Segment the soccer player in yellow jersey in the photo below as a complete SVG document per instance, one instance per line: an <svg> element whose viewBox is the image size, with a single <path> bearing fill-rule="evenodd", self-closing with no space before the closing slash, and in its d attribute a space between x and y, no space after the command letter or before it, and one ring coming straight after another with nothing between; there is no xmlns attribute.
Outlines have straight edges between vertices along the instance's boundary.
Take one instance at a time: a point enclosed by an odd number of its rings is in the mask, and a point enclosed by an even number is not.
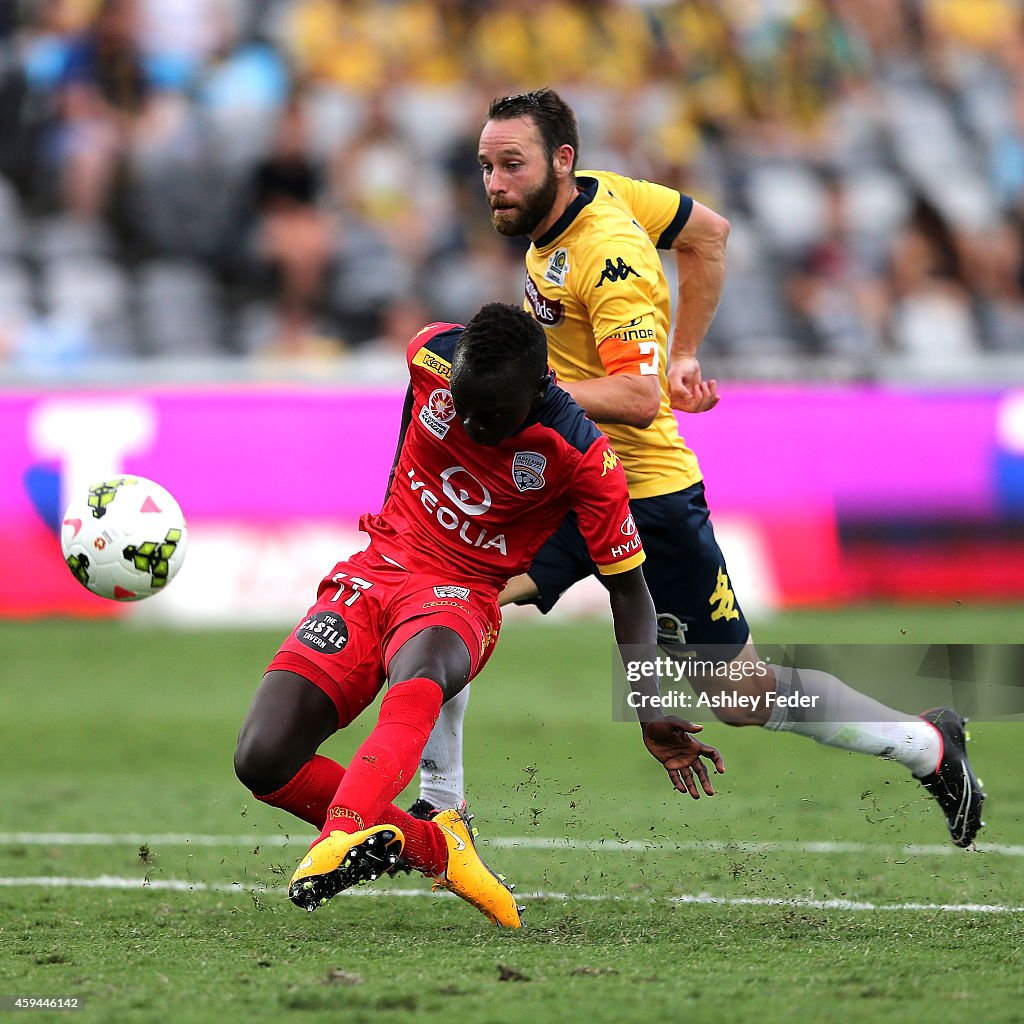
<svg viewBox="0 0 1024 1024"><path fill-rule="evenodd" d="M603 171L576 171L579 137L574 112L550 88L494 100L480 138L479 157L494 227L505 236L528 236L532 243L526 257L526 306L547 332L549 359L560 383L608 435L626 471L632 516L648 557L643 571L658 614L659 642L667 651L696 651L740 670L689 679L698 693L746 696L746 706L715 708L722 722L794 732L828 745L900 761L940 801L955 845L969 846L980 826L983 794L967 760L962 716L945 707L916 716L891 709L856 691L828 672L760 664L710 521L698 460L681 439L673 408L693 414L708 411L718 403L716 381L703 381L696 354L718 303L724 277L728 221L672 188ZM546 613L568 587L596 571L571 515L539 551L526 575L511 580L502 602L535 603ZM462 799L461 746L465 699L448 703L422 756L420 811ZM669 250L676 260L679 280L674 326L670 314L671 295L657 250Z"/></svg>

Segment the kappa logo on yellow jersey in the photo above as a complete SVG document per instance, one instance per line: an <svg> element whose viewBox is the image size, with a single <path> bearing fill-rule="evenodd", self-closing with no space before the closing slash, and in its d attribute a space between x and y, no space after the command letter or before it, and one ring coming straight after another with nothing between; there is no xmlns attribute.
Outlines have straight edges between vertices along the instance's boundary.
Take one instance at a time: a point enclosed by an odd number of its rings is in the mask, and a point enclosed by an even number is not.
<svg viewBox="0 0 1024 1024"><path fill-rule="evenodd" d="M603 467L601 476L604 477L617 466L620 460L618 455L611 447L604 451L602 458L602 463Z"/></svg>
<svg viewBox="0 0 1024 1024"><path fill-rule="evenodd" d="M613 283L627 279L630 274L639 278L640 276L634 268L625 263L623 259L619 257L614 265L611 259L606 259L605 266L595 287L600 289L606 281Z"/></svg>
<svg viewBox="0 0 1024 1024"><path fill-rule="evenodd" d="M727 574L719 567L717 578L716 587L708 601L709 605L717 605L710 617L713 622L720 619L733 620L739 618L739 612L735 607L735 597L729 582Z"/></svg>

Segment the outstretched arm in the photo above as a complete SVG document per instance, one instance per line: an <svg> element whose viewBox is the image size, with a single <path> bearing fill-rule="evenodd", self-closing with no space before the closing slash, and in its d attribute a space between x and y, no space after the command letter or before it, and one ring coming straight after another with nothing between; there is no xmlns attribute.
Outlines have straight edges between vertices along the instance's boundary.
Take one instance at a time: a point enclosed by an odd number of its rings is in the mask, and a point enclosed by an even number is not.
<svg viewBox="0 0 1024 1024"><path fill-rule="evenodd" d="M601 423L617 423L644 428L652 423L660 407L661 395L661 386L657 375L646 375L619 373L611 375L591 378L573 382L559 381L559 386L569 393L593 421Z"/></svg>
<svg viewBox="0 0 1024 1024"><path fill-rule="evenodd" d="M707 768L702 759L706 757L720 774L726 769L719 750L694 738L703 726L660 713L660 691L656 677L634 672L630 676L644 742L651 754L663 764L674 787L697 800L701 795L694 778L695 774L704 793L710 796L715 793ZM653 659L656 653L656 626L655 609L639 566L625 572L603 577L609 591L616 640L620 647L627 646L634 652L645 652L644 659ZM632 675L639 675L634 683Z"/></svg>
<svg viewBox="0 0 1024 1024"><path fill-rule="evenodd" d="M668 370L669 397L673 408L692 413L708 411L718 403L717 382L702 380L698 352L719 303L725 278L726 248L730 227L725 218L695 201L687 222L672 243L678 274L678 291Z"/></svg>

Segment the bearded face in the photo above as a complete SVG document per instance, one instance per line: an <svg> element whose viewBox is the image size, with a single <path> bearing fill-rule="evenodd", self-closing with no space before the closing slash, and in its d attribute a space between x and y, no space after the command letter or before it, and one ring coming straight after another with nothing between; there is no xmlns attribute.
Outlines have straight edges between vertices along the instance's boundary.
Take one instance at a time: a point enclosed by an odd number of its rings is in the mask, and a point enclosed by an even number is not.
<svg viewBox="0 0 1024 1024"><path fill-rule="evenodd" d="M505 194L489 197L493 227L501 234L507 237L518 237L532 234L549 213L556 199L558 190L558 179L552 166L547 163L545 176L541 182L524 190L518 198Z"/></svg>

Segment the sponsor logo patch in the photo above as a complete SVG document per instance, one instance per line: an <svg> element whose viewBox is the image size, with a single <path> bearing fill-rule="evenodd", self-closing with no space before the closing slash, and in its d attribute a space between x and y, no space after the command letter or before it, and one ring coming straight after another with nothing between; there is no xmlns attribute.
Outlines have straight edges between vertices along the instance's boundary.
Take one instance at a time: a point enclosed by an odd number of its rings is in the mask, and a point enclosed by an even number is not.
<svg viewBox="0 0 1024 1024"><path fill-rule="evenodd" d="M335 611L319 611L308 617L300 624L295 633L296 639L306 647L323 654L337 654L343 650L349 639L348 629L344 619Z"/></svg>
<svg viewBox="0 0 1024 1024"><path fill-rule="evenodd" d="M440 440L443 440L449 429L449 424L442 422L435 417L425 405L419 412L418 418L423 426Z"/></svg>
<svg viewBox="0 0 1024 1024"><path fill-rule="evenodd" d="M635 318L628 323L622 325L615 329L609 337L614 337L624 342L648 340L656 338L653 316L648 315Z"/></svg>
<svg viewBox="0 0 1024 1024"><path fill-rule="evenodd" d="M561 301L550 299L541 293L532 279L527 275L526 284L526 298L527 304L534 318L545 328L552 328L561 324L565 317L565 311Z"/></svg>
<svg viewBox="0 0 1024 1024"><path fill-rule="evenodd" d="M427 406L432 415L438 420L444 423L450 422L455 417L455 408L450 390L443 388L433 390L428 399Z"/></svg>
<svg viewBox="0 0 1024 1024"><path fill-rule="evenodd" d="M630 513L620 527L620 532L625 536L632 536L636 533L637 529L634 518Z"/></svg>
<svg viewBox="0 0 1024 1024"><path fill-rule="evenodd" d="M568 251L563 248L559 248L550 258L544 276L546 280L560 287L564 285L565 278L570 268L568 258Z"/></svg>
<svg viewBox="0 0 1024 1024"><path fill-rule="evenodd" d="M469 588L451 585L440 585L433 588L434 594L439 598L455 598L463 601L468 599L471 592Z"/></svg>
<svg viewBox="0 0 1024 1024"><path fill-rule="evenodd" d="M452 466L441 472L442 495L438 495L428 486L426 481L417 478L415 470L408 470L407 478L410 489L418 497L423 508L436 519L437 523L445 530L455 532L464 543L477 548L499 550L503 556L507 555L506 539L503 532L493 536L487 528L473 522L473 518L484 515L491 507L492 501L490 493L486 487L462 466ZM449 502L457 508L457 512L445 502Z"/></svg>
<svg viewBox="0 0 1024 1024"><path fill-rule="evenodd" d="M546 457L538 453L529 451L515 452L511 466L513 481L520 492L542 489L545 485L544 471L547 463Z"/></svg>

